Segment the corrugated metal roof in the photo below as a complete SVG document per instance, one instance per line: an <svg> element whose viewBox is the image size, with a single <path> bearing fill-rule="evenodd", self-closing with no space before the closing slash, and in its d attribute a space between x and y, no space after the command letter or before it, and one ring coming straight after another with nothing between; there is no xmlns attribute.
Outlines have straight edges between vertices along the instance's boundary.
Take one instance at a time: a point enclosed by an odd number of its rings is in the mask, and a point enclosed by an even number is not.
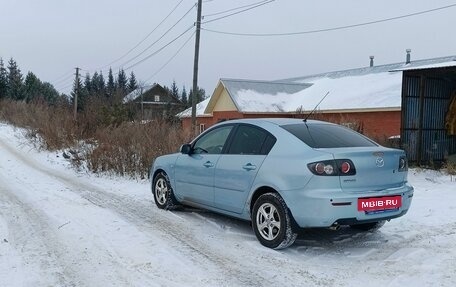
<svg viewBox="0 0 456 287"><path fill-rule="evenodd" d="M274 81L262 81L239 79L221 79L219 83L223 84L239 111L246 113L293 112L298 110L307 111L313 110L323 96L329 91L329 95L317 108L321 111L345 111L386 109L397 110L401 108L402 74L402 69L417 69L429 66L447 65L456 59L456 55L431 59L411 61L408 65L404 62L400 63L353 69L317 74ZM205 115L203 111L212 112L206 110L210 101L206 100L199 105L197 115ZM180 114L181 117L189 116L188 110Z"/></svg>
<svg viewBox="0 0 456 287"><path fill-rule="evenodd" d="M444 62L429 64L409 66L407 66L403 68L394 70L395 71L399 71L418 70L423 70L439 68L445 68L456 67L456 57L454 60L446 62Z"/></svg>
<svg viewBox="0 0 456 287"><path fill-rule="evenodd" d="M279 81L259 81L253 80L231 79L219 79L227 89L229 93L237 94L240 90L251 90L263 94L277 94L282 93L289 94L293 94L303 90L311 86L313 84L307 83L281 82Z"/></svg>
<svg viewBox="0 0 456 287"><path fill-rule="evenodd" d="M341 111L339 110L352 111L357 111L377 109L387 109L396 110L400 109L401 103L401 88L402 72L384 72L380 73L354 76L353 75L335 78L330 78L326 77L309 79L309 83L296 90L281 92L283 83L273 82L270 83L271 87L278 86L273 90L263 90L262 92L249 88L249 86L256 87L254 84L250 85L243 84L243 88L238 88L231 90L228 84L226 87L233 101L240 112L249 113L292 112L301 111L303 112L310 111L317 107L320 112ZM329 95L320 103L319 103L323 96L329 92Z"/></svg>
<svg viewBox="0 0 456 287"><path fill-rule="evenodd" d="M350 76L360 76L370 74L382 73L392 71L399 71L406 68L417 68L421 66L429 65L433 65L441 63L450 62L456 60L456 56L447 56L443 57L428 59L411 61L408 65L405 62L374 66L372 67L367 67L336 71L317 74L304 76L278 80L280 82L305 82L317 78L338 78Z"/></svg>

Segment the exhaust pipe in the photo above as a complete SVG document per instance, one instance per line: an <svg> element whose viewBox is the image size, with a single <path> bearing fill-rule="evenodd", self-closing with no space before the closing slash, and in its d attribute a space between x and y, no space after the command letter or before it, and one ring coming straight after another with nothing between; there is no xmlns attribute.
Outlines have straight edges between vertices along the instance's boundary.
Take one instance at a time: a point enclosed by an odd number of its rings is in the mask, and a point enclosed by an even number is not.
<svg viewBox="0 0 456 287"><path fill-rule="evenodd" d="M329 228L331 230L336 231L340 229L340 225L336 222L332 224Z"/></svg>

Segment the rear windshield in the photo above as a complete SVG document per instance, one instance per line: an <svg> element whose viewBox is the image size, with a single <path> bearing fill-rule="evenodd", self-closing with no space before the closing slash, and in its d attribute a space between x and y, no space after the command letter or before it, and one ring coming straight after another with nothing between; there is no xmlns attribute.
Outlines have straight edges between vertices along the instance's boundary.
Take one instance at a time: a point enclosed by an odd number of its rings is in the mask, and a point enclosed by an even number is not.
<svg viewBox="0 0 456 287"><path fill-rule="evenodd" d="M352 130L339 125L323 124L307 124L304 123L300 124L294 124L284 125L281 127L294 135L310 147L315 148L332 148L355 147L362 147L377 146L377 144Z"/></svg>

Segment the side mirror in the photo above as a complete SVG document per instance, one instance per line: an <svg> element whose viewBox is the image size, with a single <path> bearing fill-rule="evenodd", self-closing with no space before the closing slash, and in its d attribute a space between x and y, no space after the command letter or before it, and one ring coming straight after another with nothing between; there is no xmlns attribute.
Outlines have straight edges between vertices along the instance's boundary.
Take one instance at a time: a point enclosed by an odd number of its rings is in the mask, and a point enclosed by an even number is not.
<svg viewBox="0 0 456 287"><path fill-rule="evenodd" d="M180 147L180 151L182 154L186 154L188 155L190 154L192 149L190 144L185 144Z"/></svg>

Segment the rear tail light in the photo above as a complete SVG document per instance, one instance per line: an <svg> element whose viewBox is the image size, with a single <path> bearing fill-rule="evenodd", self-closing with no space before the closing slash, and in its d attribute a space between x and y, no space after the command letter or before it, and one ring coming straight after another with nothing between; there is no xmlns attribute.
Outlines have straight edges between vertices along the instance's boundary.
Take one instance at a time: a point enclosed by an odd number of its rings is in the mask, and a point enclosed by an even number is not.
<svg viewBox="0 0 456 287"><path fill-rule="evenodd" d="M340 169L340 171L344 174L346 174L350 172L351 166L349 162L345 161L343 162L342 163Z"/></svg>
<svg viewBox="0 0 456 287"><path fill-rule="evenodd" d="M356 170L354 165L352 161L347 159L338 159L336 160L329 160L316 162L308 164L308 168L313 174L321 176L348 176L356 174Z"/></svg>
<svg viewBox="0 0 456 287"><path fill-rule="evenodd" d="M408 169L408 165L406 156L401 156L399 159L399 166L398 171L400 172L407 171Z"/></svg>

